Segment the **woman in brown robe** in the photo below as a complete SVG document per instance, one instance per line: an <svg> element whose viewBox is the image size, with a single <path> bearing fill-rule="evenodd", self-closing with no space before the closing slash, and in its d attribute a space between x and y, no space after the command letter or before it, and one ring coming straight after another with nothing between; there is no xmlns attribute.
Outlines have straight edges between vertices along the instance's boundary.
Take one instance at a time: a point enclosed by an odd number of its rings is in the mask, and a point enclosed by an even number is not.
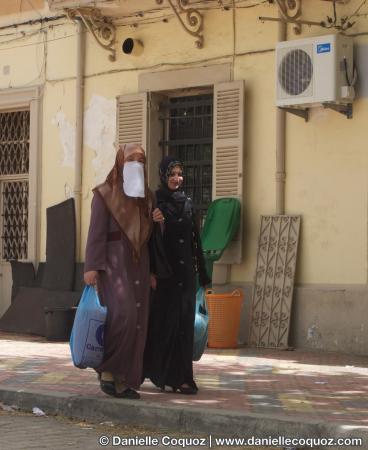
<svg viewBox="0 0 368 450"><path fill-rule="evenodd" d="M149 257L147 243L150 237L152 226L152 195L148 188L145 166L146 160L144 151L138 144L129 144L121 147L117 153L115 164L104 183L94 189L90 224L86 249L84 280L86 284L96 285L101 303L107 306L107 318L104 334L104 356L102 364L96 369L99 374L101 389L106 393L117 397L137 399L141 397L136 391L141 385L143 357L147 328L150 284ZM127 195L128 190L124 178L129 179L123 166L130 167L127 161L140 166L142 178L141 194L136 197ZM134 184L139 177L134 173L130 180Z"/></svg>

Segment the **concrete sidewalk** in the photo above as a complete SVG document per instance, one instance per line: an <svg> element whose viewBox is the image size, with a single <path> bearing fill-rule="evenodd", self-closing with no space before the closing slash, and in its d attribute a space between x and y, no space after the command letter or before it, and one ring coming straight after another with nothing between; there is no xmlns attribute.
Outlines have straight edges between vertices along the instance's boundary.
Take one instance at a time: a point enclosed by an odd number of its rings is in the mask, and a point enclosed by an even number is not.
<svg viewBox="0 0 368 450"><path fill-rule="evenodd" d="M72 367L68 343L50 343L41 338L0 333L0 402L10 405L15 404L24 409L30 410L35 405L50 414L57 414L89 420L110 420L122 423L138 424L158 429L217 435L221 436L262 437L276 436L315 438L360 437L364 439L362 448L368 448L368 358L329 353L251 349L245 348L237 350L209 350L195 366L195 377L200 389L197 396L185 396L180 394L162 393L149 382L144 383L141 390L142 400L133 401L111 398L100 392L95 372L91 369L81 370ZM341 448L359 448L354 446Z"/></svg>

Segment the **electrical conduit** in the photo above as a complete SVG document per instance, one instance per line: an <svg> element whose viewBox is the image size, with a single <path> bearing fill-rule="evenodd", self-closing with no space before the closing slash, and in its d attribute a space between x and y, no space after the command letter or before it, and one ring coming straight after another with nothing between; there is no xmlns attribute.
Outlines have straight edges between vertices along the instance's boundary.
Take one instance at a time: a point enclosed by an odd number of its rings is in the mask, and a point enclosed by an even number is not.
<svg viewBox="0 0 368 450"><path fill-rule="evenodd" d="M285 214L285 184L286 180L285 163L286 141L286 112L278 107L276 113L276 214L281 215ZM283 21L278 22L278 42L285 41L287 38L287 24ZM281 14L279 12L279 18L282 18Z"/></svg>
<svg viewBox="0 0 368 450"><path fill-rule="evenodd" d="M85 33L84 26L81 20L77 20L77 41L76 80L76 124L75 147L75 163L74 180L73 195L75 203L76 227L76 261L81 262L81 207L82 185L82 172L83 150L83 128L84 92L84 81L85 59Z"/></svg>

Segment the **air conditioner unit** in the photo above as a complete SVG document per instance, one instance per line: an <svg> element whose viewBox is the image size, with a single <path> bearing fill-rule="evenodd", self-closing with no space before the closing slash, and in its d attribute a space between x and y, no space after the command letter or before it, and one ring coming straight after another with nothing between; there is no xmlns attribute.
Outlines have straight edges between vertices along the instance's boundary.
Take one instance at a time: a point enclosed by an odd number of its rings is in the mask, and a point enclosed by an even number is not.
<svg viewBox="0 0 368 450"><path fill-rule="evenodd" d="M306 108L323 104L351 104L354 98L354 88L353 41L351 37L336 34L297 40L280 42L276 48L276 74L277 84L276 88L277 96L276 102L277 106Z"/></svg>

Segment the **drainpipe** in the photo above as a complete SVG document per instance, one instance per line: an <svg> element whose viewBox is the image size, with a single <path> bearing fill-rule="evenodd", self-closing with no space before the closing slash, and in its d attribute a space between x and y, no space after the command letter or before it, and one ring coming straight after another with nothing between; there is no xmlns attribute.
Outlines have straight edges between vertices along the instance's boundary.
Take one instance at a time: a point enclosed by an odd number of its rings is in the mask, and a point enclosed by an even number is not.
<svg viewBox="0 0 368 450"><path fill-rule="evenodd" d="M82 171L83 149L83 121L84 99L84 79L85 57L85 31L84 26L81 20L77 20L77 39L76 82L76 124L75 147L75 163L74 182L73 195L75 202L76 228L76 261L81 262L81 207L82 185Z"/></svg>
<svg viewBox="0 0 368 450"><path fill-rule="evenodd" d="M279 215L285 214L285 182L286 178L285 167L286 135L286 112L279 108L277 108L276 115L276 214ZM287 40L287 24L283 21L278 21L278 42ZM282 18L281 14L279 12L279 18Z"/></svg>

